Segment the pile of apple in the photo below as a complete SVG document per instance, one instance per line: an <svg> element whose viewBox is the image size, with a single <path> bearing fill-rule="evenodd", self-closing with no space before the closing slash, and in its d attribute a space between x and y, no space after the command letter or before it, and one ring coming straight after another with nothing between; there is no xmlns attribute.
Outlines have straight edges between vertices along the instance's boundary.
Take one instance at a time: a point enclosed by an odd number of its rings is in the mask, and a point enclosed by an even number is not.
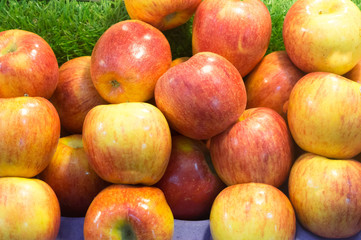
<svg viewBox="0 0 361 240"><path fill-rule="evenodd" d="M174 219L191 220L209 219L212 239L295 239L296 219L308 230L317 235L330 238L345 238L361 232L361 164L358 159L361 151L361 84L361 10L349 0L297 0L288 12L284 21L283 36L286 51L273 52L265 56L270 39L272 27L269 11L260 0L217 0L165 1L124 0L131 19L114 24L98 40L91 55L69 60L59 68L56 57L47 42L34 33L15 29L0 33L0 239L57 239L61 216L84 217L84 239L173 239ZM186 22L193 14L193 56L172 60L170 45L161 31L176 27Z"/></svg>

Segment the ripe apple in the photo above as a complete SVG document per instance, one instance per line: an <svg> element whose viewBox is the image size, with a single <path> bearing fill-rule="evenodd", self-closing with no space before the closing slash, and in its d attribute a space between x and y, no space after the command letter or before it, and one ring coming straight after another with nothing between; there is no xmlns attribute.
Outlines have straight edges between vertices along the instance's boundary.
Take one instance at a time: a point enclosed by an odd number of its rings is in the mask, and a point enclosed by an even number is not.
<svg viewBox="0 0 361 240"><path fill-rule="evenodd" d="M176 219L191 220L195 220L208 219L210 210L213 202L215 198L225 185L217 175L213 168L208 150L203 142L198 140L194 140L181 135L172 136L172 150L168 166L165 173L161 179L156 185L162 190L171 209L173 214Z"/></svg>
<svg viewBox="0 0 361 240"><path fill-rule="evenodd" d="M320 0L316 1L312 0L297 0L291 7L287 13L284 21L283 30L283 37L285 48L292 62L299 68L305 72L331 72L341 75L351 70L361 58L361 36L360 32L361 26L361 10L350 0Z"/></svg>
<svg viewBox="0 0 361 240"><path fill-rule="evenodd" d="M187 61L171 68L159 79L156 85L154 94L157 107L162 111L173 129L185 136L195 139L207 139L223 131L236 121L245 109L247 99L245 87L241 76L237 70L229 61L217 54L209 52L202 52L193 56Z"/></svg>
<svg viewBox="0 0 361 240"><path fill-rule="evenodd" d="M289 199L278 189L270 185L259 183L235 184L226 188L218 195L213 204L210 216L210 229L213 240L224 239L230 240L251 239L294 239L296 231L296 219L294 211Z"/></svg>
<svg viewBox="0 0 361 240"><path fill-rule="evenodd" d="M206 51L214 52L221 55L230 61L238 70L243 78L253 69L266 53L269 43L271 35L272 26L270 13L264 3L259 0L245 0L241 1L227 0L204 0L198 7L194 17L193 24L192 44L193 54Z"/></svg>
<svg viewBox="0 0 361 240"><path fill-rule="evenodd" d="M34 177L46 168L54 154L56 149L60 134L60 121L56 110L50 102L44 98L40 97L16 97L14 98L0 98L0 177L8 176L25 177Z"/></svg>
<svg viewBox="0 0 361 240"><path fill-rule="evenodd" d="M162 240L171 240L174 232L174 219L170 208L165 198L163 193L160 189L153 187L138 186L116 185L112 185L100 192L95 198L91 204L86 214L84 221L84 240L113 239L123 239Z"/></svg>
<svg viewBox="0 0 361 240"><path fill-rule="evenodd" d="M164 116L159 109L152 105L147 103L119 103L121 104L101 105L97 106L88 112L84 122L83 133L83 139L84 149L89 157L89 162L91 166L98 175L105 180L112 183L153 185L160 180L164 173L168 164L171 151L171 136L168 124Z"/></svg>
<svg viewBox="0 0 361 240"><path fill-rule="evenodd" d="M291 61L285 51L277 51L271 53L264 57L258 65L250 72L245 79L245 83L247 95L247 108L264 107L270 108L274 110L286 119L286 102L288 101L290 93L296 82L305 75L302 71L297 68Z"/></svg>
<svg viewBox="0 0 361 240"><path fill-rule="evenodd" d="M269 108L260 107L245 110L236 123L228 129L215 137L211 138L210 147L211 158L217 173L222 180L228 185L232 185L241 183L256 182L269 184L278 187L287 179L293 160L293 142L286 123L284 119L276 112Z"/></svg>
<svg viewBox="0 0 361 240"><path fill-rule="evenodd" d="M361 83L361 61L359 61L355 66L354 68L353 68L348 72L343 76L345 77L356 82Z"/></svg>
<svg viewBox="0 0 361 240"><path fill-rule="evenodd" d="M41 37L34 33L17 29L13 29L0 32L0 98L18 97L26 95L34 97L39 97L50 98L57 86L59 73L58 68L58 63L55 55L49 44Z"/></svg>
<svg viewBox="0 0 361 240"><path fill-rule="evenodd" d="M44 182L38 179L33 179L14 177L0 177L0 239L4 239L21 240L28 239L47 240L56 239L59 231L61 217L60 216L60 207L56 196L52 189Z"/></svg>
<svg viewBox="0 0 361 240"><path fill-rule="evenodd" d="M202 0L146 0L148 1L140 0L124 0L125 6L128 13L131 19L137 19L148 23L161 30L162 31L171 29L179 26L185 23L189 20L196 10L198 6Z"/></svg>
<svg viewBox="0 0 361 240"><path fill-rule="evenodd" d="M303 150L327 157L334 158L351 158L361 152L361 133L360 129L361 115L361 105L360 84L333 73L316 72L307 74L296 83L290 95L287 115L289 128L295 141Z"/></svg>
<svg viewBox="0 0 361 240"><path fill-rule="evenodd" d="M341 160L331 159L310 153L306 153L298 158L292 167L289 179L289 197L294 207L298 219L304 227L313 233L326 238L344 238L352 236L361 231L361 166L360 162L353 160Z"/></svg>
<svg viewBox="0 0 361 240"><path fill-rule="evenodd" d="M165 36L159 30L144 22L137 20L126 20L113 25L101 36L94 47L91 57L91 77L95 87L103 99L111 103L146 101L153 97L154 87L159 77L170 68L172 60L171 51L169 43Z"/></svg>
<svg viewBox="0 0 361 240"><path fill-rule="evenodd" d="M189 61L189 57L179 57L181 58L174 59L171 64L171 67L173 67L179 64L187 61L188 59Z"/></svg>
<svg viewBox="0 0 361 240"><path fill-rule="evenodd" d="M84 217L87 210L94 197L103 189L109 185L109 184L100 178L89 165L88 158L83 148L82 135L71 135L66 137L60 138L55 154L47 167L39 176L39 178L46 182L54 191L58 198L60 204L62 216L73 217Z"/></svg>
<svg viewBox="0 0 361 240"><path fill-rule="evenodd" d="M50 100L58 111L62 127L71 133L81 133L82 131L83 122L88 111L95 106L102 104L108 104L105 100L101 98L94 86L90 74L90 70L91 56L84 56L72 59L62 65L59 70L59 81L56 89Z"/></svg>

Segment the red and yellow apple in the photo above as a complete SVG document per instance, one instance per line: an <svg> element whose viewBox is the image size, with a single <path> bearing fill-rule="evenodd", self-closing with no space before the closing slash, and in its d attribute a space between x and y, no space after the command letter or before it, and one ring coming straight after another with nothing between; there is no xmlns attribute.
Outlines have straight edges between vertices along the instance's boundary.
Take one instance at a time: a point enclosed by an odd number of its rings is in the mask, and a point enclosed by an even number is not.
<svg viewBox="0 0 361 240"><path fill-rule="evenodd" d="M218 195L213 204L210 216L210 228L212 239L216 240L225 239L229 240L268 239L275 239L294 240L296 231L296 219L294 210L288 198L278 189L270 185L259 183L247 183L245 184L237 184L226 188Z"/></svg>
<svg viewBox="0 0 361 240"><path fill-rule="evenodd" d="M44 182L38 179L33 179L13 177L0 177L0 239L25 240L23 239L46 240L55 240L58 234L61 220L59 203L55 194L51 187Z"/></svg>
<svg viewBox="0 0 361 240"><path fill-rule="evenodd" d="M236 123L228 129L215 137L211 138L210 147L211 158L216 171L221 179L228 185L253 182L269 184L278 188L287 178L293 162L293 142L286 123L284 119L276 112L269 108L265 108L259 107L245 110Z"/></svg>
<svg viewBox="0 0 361 240"><path fill-rule="evenodd" d="M154 240L172 240L174 229L174 219L170 208L165 198L163 193L160 189L153 187L138 186L116 185L111 185L97 195L91 204L86 214L84 221L84 240L115 239L131 239Z"/></svg>
<svg viewBox="0 0 361 240"><path fill-rule="evenodd" d="M34 177L46 168L54 154L56 149L60 134L60 122L59 117L55 108L47 99L40 97L16 97L14 98L0 98L0 177L8 176L21 177Z"/></svg>
<svg viewBox="0 0 361 240"><path fill-rule="evenodd" d="M83 129L83 141L84 149L88 156L90 165L99 176L105 180L112 183L153 185L160 180L164 173L168 164L171 151L171 136L168 124L164 116L159 109L152 105L147 103L134 102L132 103L125 103L105 105L100 105L95 107L89 111L85 119Z"/></svg>
<svg viewBox="0 0 361 240"><path fill-rule="evenodd" d="M148 1L140 0L124 0L125 6L128 13L131 19L137 19L148 23L161 30L162 31L171 29L179 26L187 22L192 16L201 2L203 0L146 0Z"/></svg>
<svg viewBox="0 0 361 240"><path fill-rule="evenodd" d="M210 210L213 202L215 198L225 185L217 175L213 168L208 150L203 142L198 140L194 140L181 135L172 136L172 150L168 166L165 173L156 186L162 190L171 209L175 219L194 220L208 219Z"/></svg>
<svg viewBox="0 0 361 240"><path fill-rule="evenodd" d="M81 135L71 135L66 137L60 138L55 154L47 167L44 171L40 173L39 178L46 182L54 191L59 201L62 216L71 217L84 217L87 210L94 197L109 184L100 178L89 165L88 158L83 148L82 137Z"/></svg>
<svg viewBox="0 0 361 240"><path fill-rule="evenodd" d="M163 112L169 123L172 128L183 135L195 139L207 139L223 131L236 121L245 109L247 98L245 87L241 76L237 70L231 63L221 56L217 54L208 52L203 52L195 55L185 62L169 69L158 81L156 85L154 94L157 107Z"/></svg>
<svg viewBox="0 0 361 240"><path fill-rule="evenodd" d="M71 133L81 133L82 131L83 122L88 111L92 108L98 105L108 103L103 99L102 99L93 84L90 74L90 70L91 56L84 56L72 59L62 65L59 70L59 81L56 89L50 100L57 110L61 121L61 126Z"/></svg>
<svg viewBox="0 0 361 240"><path fill-rule="evenodd" d="M286 107L289 96L292 89L298 80L305 74L292 63L285 51L277 51L271 53L264 57L258 65L249 73L245 79L245 83L247 94L247 108L264 107L270 108L274 110L286 119Z"/></svg>
<svg viewBox="0 0 361 240"><path fill-rule="evenodd" d="M241 1L227 0L204 0L198 7L194 17L193 24L192 42L193 54L206 51L213 52L223 56L231 62L238 70L244 78L257 64L263 57L267 50L270 41L272 26L270 13L264 3L260 0L245 0Z"/></svg>
<svg viewBox="0 0 361 240"><path fill-rule="evenodd" d="M179 57L181 58L177 58L172 61L171 66L172 67L173 67L179 64L187 61L188 59L189 61L189 57Z"/></svg>
<svg viewBox="0 0 361 240"><path fill-rule="evenodd" d="M307 74L297 82L292 91L289 98L287 115L289 128L295 141L303 150L327 157L332 158L351 158L361 152L361 133L360 129L361 117L361 103L360 84L333 73L316 72Z"/></svg>
<svg viewBox="0 0 361 240"><path fill-rule="evenodd" d="M160 76L168 70L171 64L172 60L170 45L164 34L154 27L144 22L137 20L126 20L115 24L105 31L99 39L94 47L91 57L91 77L94 85L101 97L110 103L133 102L147 101L153 97L154 88L156 83Z"/></svg>
<svg viewBox="0 0 361 240"><path fill-rule="evenodd" d="M331 159L310 153L306 153L298 158L292 167L289 179L289 196L296 213L298 219L304 227L313 233L326 238L346 238L352 236L361 231L361 163L355 160L341 160Z"/></svg>
<svg viewBox="0 0 361 240"><path fill-rule="evenodd" d="M360 32L361 26L361 10L350 0L297 0L291 7L287 13L284 21L283 30L283 37L285 48L290 58L294 64L304 72L331 72L341 75L351 70L361 58L361 36Z"/></svg>
<svg viewBox="0 0 361 240"><path fill-rule="evenodd" d="M57 59L50 45L41 37L35 33L18 29L13 29L0 32L0 98L18 97L26 95L34 97L39 97L50 98L57 86L59 73Z"/></svg>

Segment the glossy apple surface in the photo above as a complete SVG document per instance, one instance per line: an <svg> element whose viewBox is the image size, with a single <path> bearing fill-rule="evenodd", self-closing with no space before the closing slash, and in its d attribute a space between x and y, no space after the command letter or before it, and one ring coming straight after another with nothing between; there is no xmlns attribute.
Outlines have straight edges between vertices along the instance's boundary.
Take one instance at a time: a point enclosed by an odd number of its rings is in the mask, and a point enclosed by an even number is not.
<svg viewBox="0 0 361 240"><path fill-rule="evenodd" d="M18 97L26 95L34 97L39 97L50 98L57 86L59 73L57 59L50 45L41 37L34 33L17 29L14 29L0 32L0 98Z"/></svg>
<svg viewBox="0 0 361 240"><path fill-rule="evenodd" d="M213 204L210 217L210 229L213 240L224 239L230 240L263 239L285 239L294 240L296 231L296 219L294 210L288 198L278 189L270 185L258 183L249 183L245 184L239 184L227 187L218 195Z"/></svg>
<svg viewBox="0 0 361 240"><path fill-rule="evenodd" d="M214 52L228 59L238 70L243 78L249 73L264 56L268 47L271 35L272 26L270 13L264 3L259 0L245 0L241 1L227 0L205 0L198 7L194 17L193 24L192 44L193 54L206 51Z"/></svg>
<svg viewBox="0 0 361 240"><path fill-rule="evenodd" d="M171 64L171 67L175 66L179 64L187 61L188 59L189 61L189 57L179 57L181 58L174 59Z"/></svg>
<svg viewBox="0 0 361 240"><path fill-rule="evenodd" d="M37 179L33 179L13 177L0 177L0 239L25 240L23 239L50 240L55 240L58 234L60 223L60 207L56 196L53 190L44 182Z"/></svg>
<svg viewBox="0 0 361 240"><path fill-rule="evenodd" d="M82 136L80 135L71 135L66 137L60 138L55 154L47 167L39 176L45 182L53 189L57 196L60 204L62 216L73 217L84 217L87 210L94 197L103 189L109 185L109 184L100 178L89 165L88 157L83 149Z"/></svg>
<svg viewBox="0 0 361 240"><path fill-rule="evenodd" d="M144 22L137 20L126 20L113 25L103 33L94 47L91 57L91 77L95 87L103 99L110 103L135 102L146 101L153 97L154 87L159 77L168 70L171 64L172 60L171 52L169 43L165 36L156 28Z"/></svg>
<svg viewBox="0 0 361 240"><path fill-rule="evenodd" d="M294 87L290 95L287 115L289 127L295 142L305 151L332 158L351 158L361 152L361 134L360 130L361 114L361 105L360 84L335 74L316 72L308 74L299 80Z"/></svg>
<svg viewBox="0 0 361 240"><path fill-rule="evenodd" d="M361 58L361 36L360 32L361 26L361 10L350 0L316 0L297 0L291 7L287 13L284 21L283 30L283 37L285 48L290 58L294 64L304 72L331 72L341 75L351 70Z"/></svg>
<svg viewBox="0 0 361 240"><path fill-rule="evenodd" d="M171 240L174 232L174 219L171 211L162 191L157 188L153 187L118 185L111 185L97 195L91 204L86 214L84 222L84 240L113 239L131 239L154 240Z"/></svg>
<svg viewBox="0 0 361 240"><path fill-rule="evenodd" d="M293 142L285 121L278 113L271 109L259 107L246 110L240 117L238 122L225 131L211 139L210 146L211 159L218 175L228 185L232 185L241 183L256 182L269 184L278 187L287 179L293 160Z"/></svg>
<svg viewBox="0 0 361 240"><path fill-rule="evenodd" d="M346 238L352 236L361 231L361 223L360 219L361 213L361 163L355 160L344 160L330 159L310 153L306 153L297 159L291 170L289 181L289 195L298 219L305 228L317 235L327 238Z"/></svg>
<svg viewBox="0 0 361 240"><path fill-rule="evenodd" d="M165 173L161 179L156 185L163 191L174 216L176 219L193 220L208 219L210 210L213 202L215 198L225 185L217 175L213 168L208 150L203 142L198 140L194 140L181 135L172 136L172 150L168 166Z"/></svg>
<svg viewBox="0 0 361 240"><path fill-rule="evenodd" d="M49 101L44 98L38 97L17 97L15 98L0 98L0 177L10 176L21 177L34 177L46 168L54 154L56 149L60 134L60 120L55 108Z"/></svg>
<svg viewBox="0 0 361 240"><path fill-rule="evenodd" d="M274 110L286 119L286 113L287 109L285 105L289 98L290 92L298 80L305 75L302 71L297 68L291 61L285 51L277 51L266 55L256 67L250 72L245 79L245 83L247 94L247 108L264 107L270 108Z"/></svg>
<svg viewBox="0 0 361 240"><path fill-rule="evenodd" d="M84 56L69 60L60 67L59 72L59 81L56 89L50 100L57 110L60 118L62 127L71 133L81 133L84 120L87 113L91 108L101 104L108 104L105 100L101 98L94 86L90 74L90 68L91 56Z"/></svg>
<svg viewBox="0 0 361 240"><path fill-rule="evenodd" d="M129 15L132 19L137 19L146 22L163 31L171 29L179 26L187 22L192 16L201 2L203 0L146 0L148 1L140 0L124 0L125 6L127 11Z"/></svg>
<svg viewBox="0 0 361 240"><path fill-rule="evenodd" d="M100 177L107 181L112 183L153 185L160 180L164 173L168 164L171 151L171 136L168 124L163 114L153 105L146 103L119 103L121 104L100 105L90 110L85 119L83 130L83 139L84 149L89 157L89 162L91 166Z"/></svg>
<svg viewBox="0 0 361 240"><path fill-rule="evenodd" d="M207 52L203 52L195 55L185 62L169 69L158 81L155 88L155 99L157 107L162 111L172 128L183 135L195 139L207 139L223 131L238 119L246 107L246 90L241 76L237 70L229 61L217 54Z"/></svg>

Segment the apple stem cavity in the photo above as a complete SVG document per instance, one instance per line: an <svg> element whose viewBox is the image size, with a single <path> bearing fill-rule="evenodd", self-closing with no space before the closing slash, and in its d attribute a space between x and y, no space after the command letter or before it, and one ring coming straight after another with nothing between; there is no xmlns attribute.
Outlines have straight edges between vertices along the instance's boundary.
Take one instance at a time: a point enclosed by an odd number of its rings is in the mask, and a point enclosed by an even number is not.
<svg viewBox="0 0 361 240"><path fill-rule="evenodd" d="M111 80L110 83L112 86L113 87L115 87L116 88L120 86L120 83L116 80Z"/></svg>
<svg viewBox="0 0 361 240"><path fill-rule="evenodd" d="M168 22L170 22L173 18L174 20L174 18L177 14L177 12L172 12L174 13L169 14L166 16L165 17L165 21Z"/></svg>
<svg viewBox="0 0 361 240"><path fill-rule="evenodd" d="M137 239L136 234L135 234L131 225L131 224L124 222L122 222L122 223L118 225L117 230L120 234L121 235L121 239L131 240L135 240Z"/></svg>

